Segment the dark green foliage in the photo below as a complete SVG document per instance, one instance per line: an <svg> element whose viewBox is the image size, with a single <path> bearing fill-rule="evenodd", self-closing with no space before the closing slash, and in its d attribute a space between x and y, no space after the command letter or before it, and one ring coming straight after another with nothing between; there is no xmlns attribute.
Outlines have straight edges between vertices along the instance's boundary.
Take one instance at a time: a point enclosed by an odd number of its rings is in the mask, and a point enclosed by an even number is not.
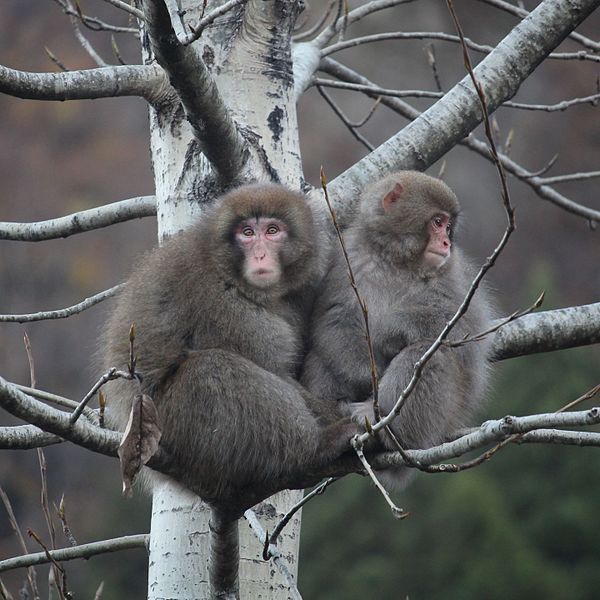
<svg viewBox="0 0 600 600"><path fill-rule="evenodd" d="M526 445L506 447L487 464L460 474L421 475L406 491L395 495L395 501L412 515L404 521L395 521L381 498L366 478L347 477L305 508L302 541L300 585L303 596L312 600L394 599L495 600L515 599L576 600L596 597L600 586L600 549L596 513L600 490L599 449L556 446ZM499 366L493 398L481 419L554 411L598 383L600 357L595 347L516 359ZM583 404L583 408L600 404L600 397Z"/></svg>

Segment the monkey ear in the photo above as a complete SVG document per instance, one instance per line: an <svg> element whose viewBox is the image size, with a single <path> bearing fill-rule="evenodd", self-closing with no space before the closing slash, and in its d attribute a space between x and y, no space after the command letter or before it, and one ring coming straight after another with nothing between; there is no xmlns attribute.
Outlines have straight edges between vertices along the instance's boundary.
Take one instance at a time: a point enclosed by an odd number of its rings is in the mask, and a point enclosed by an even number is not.
<svg viewBox="0 0 600 600"><path fill-rule="evenodd" d="M400 183L396 183L392 189L384 197L382 203L384 212L389 212L394 205L399 201L403 193L404 189Z"/></svg>

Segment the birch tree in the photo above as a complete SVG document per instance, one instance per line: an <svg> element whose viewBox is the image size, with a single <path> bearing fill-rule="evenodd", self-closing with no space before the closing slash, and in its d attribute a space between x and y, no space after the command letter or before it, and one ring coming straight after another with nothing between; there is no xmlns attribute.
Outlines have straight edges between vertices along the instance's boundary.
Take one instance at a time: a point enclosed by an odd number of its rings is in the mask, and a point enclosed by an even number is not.
<svg viewBox="0 0 600 600"><path fill-rule="evenodd" d="M297 29L304 4L299 0L107 0L116 14L125 13L128 33L139 38L142 59L137 65L107 65L85 36L85 27L114 33L116 26L98 19L70 0L56 0L72 23L78 39L98 66L92 69L38 73L19 71L0 64L0 92L20 98L50 102L135 96L147 101L150 123L150 145L155 192L49 220L30 223L0 222L0 239L30 242L66 237L142 217L157 215L159 243L201 217L203 209L228 188L251 181L274 181L305 192L315 207L321 203L323 190L311 187L303 170L296 106L304 92L316 86L350 132L370 149L367 155L326 184L326 189L342 224L350 218L359 191L393 169L427 169L458 143L498 166L502 186L510 175L532 188L541 200L552 203L595 227L600 220L600 209L578 203L556 189L561 182L596 177L599 172L547 177L544 172L532 172L493 146L493 133L486 142L471 134L481 124L491 128L489 115L502 105L520 108L511 98L544 59L597 62L600 43L573 31L599 6L600 0L543 0L531 12L502 0L485 0L494 19L494 10L509 11L517 23L494 48L476 42L463 32L458 20L454 32L394 32L357 36L354 29L382 11L397 15L410 0L335 1L317 9L314 26ZM236 524L216 522L198 498L173 481L154 489L151 535L113 542L120 548L149 545L148 598L297 598L296 577L299 536L301 491L285 490L246 513L246 520ZM36 448L66 440L93 451L115 456L121 436L100 426L98 412L85 406L101 387L102 378L79 403L0 379L0 405L28 424L0 429L0 444L5 448ZM447 91L419 92L379 88L375 80L334 58L348 47L412 37L459 44L465 52L466 74ZM560 431L567 427L581 428L600 422L599 409L492 421L435 449L407 451L408 457L426 470L463 468L450 462L470 450L518 441L600 445L599 433ZM600 303L592 304L505 318L493 332L494 360L600 342ZM347 89L372 98L410 122L375 148L327 94L330 88ZM0 321L21 323L73 316L116 294L119 284L68 307L31 314L1 314ZM105 543L56 552L56 562L106 551ZM356 461L342 462L307 478L338 476L364 469ZM0 563L0 570L47 562L47 552ZM402 462L402 457L388 453L375 457L368 467L381 468ZM567 99L556 110L579 104L598 104L600 93L585 98ZM406 101L411 96L432 98L432 105L422 113ZM168 461L159 448L148 464L164 472ZM567 36L580 48L573 53L556 50ZM473 51L483 56L475 68L469 65ZM263 549L267 532L271 542ZM303 488L302 480L291 487Z"/></svg>

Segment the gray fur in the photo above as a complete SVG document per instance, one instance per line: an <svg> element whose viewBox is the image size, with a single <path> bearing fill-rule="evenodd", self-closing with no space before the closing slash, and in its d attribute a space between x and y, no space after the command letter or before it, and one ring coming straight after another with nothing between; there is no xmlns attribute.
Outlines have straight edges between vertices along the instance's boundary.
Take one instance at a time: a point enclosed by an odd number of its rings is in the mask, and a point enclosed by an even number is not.
<svg viewBox="0 0 600 600"><path fill-rule="evenodd" d="M136 331L137 370L142 374L142 390L153 398L162 421L162 445L172 456L178 480L212 504L227 503L243 490L275 489L278 480L328 462L349 447L348 440L357 427L334 406L311 396L295 381L304 351L306 322L315 286L322 274L318 235L304 197L280 186L255 184L232 191L200 223L179 234L148 255L136 267L109 322L103 346L102 366L124 368L129 358L128 330L133 321ZM235 242L232 231L243 218L267 215L283 219L289 227L289 236L280 253L283 274L279 283L267 289L254 288L241 275L242 254ZM137 386L130 381L113 381L107 393L109 422L118 429L124 429Z"/></svg>
<svg viewBox="0 0 600 600"><path fill-rule="evenodd" d="M360 294L367 304L371 335L379 377L379 401L383 415L389 412L412 375L414 363L426 351L462 302L475 271L454 245L451 256L445 264L435 271L425 268L420 260L428 239L426 224L440 210L447 211L455 222L459 209L458 201L450 189L441 181L416 172L399 172L386 177L364 193L361 199L358 214L344 236L348 254ZM371 378L363 317L348 279L346 260L338 250L315 306L311 327L310 350L305 360L301 382L312 392L323 398L342 402L354 416L367 415L373 423ZM392 429L405 448L426 448L443 441L448 434L463 426L484 395L488 377L486 343L471 343L458 348L441 347L428 364L418 385L392 424ZM466 314L452 331L452 340L484 330L491 318L489 301L485 291L479 291ZM382 207L382 198L398 181L403 189L402 201L391 212L385 213ZM385 478L399 484L405 480L406 469L398 469L394 476ZM388 437L380 434L381 442L389 449L395 449Z"/></svg>

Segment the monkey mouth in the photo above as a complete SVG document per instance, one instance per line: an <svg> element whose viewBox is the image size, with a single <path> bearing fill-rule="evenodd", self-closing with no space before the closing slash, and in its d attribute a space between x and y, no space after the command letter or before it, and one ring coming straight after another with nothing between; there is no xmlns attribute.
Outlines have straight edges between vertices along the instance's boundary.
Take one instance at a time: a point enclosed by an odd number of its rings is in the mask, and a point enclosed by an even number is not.
<svg viewBox="0 0 600 600"><path fill-rule="evenodd" d="M276 283L279 279L279 274L276 270L270 269L261 268L253 271L250 278L251 283L256 287L261 288L266 288Z"/></svg>

